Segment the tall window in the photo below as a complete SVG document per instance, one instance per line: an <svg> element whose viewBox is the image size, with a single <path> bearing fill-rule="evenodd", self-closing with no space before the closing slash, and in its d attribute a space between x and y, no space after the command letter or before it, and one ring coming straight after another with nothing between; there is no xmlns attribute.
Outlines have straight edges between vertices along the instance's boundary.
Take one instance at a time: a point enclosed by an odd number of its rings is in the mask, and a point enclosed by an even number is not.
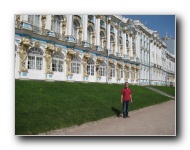
<svg viewBox="0 0 190 150"><path fill-rule="evenodd" d="M103 20L100 20L100 26L103 28L105 28L105 25Z"/></svg>
<svg viewBox="0 0 190 150"><path fill-rule="evenodd" d="M53 55L52 66L52 70L55 72L63 72L63 63L64 55L60 52L55 52Z"/></svg>
<svg viewBox="0 0 190 150"><path fill-rule="evenodd" d="M87 39L88 43L90 43L91 45L92 41L92 37L93 29L90 25L87 30Z"/></svg>
<svg viewBox="0 0 190 150"><path fill-rule="evenodd" d="M123 67L120 67L119 70L119 77L122 78L123 78Z"/></svg>
<svg viewBox="0 0 190 150"><path fill-rule="evenodd" d="M75 54L72 58L71 67L71 73L73 73L80 74L81 68L81 61L80 57L76 57Z"/></svg>
<svg viewBox="0 0 190 150"><path fill-rule="evenodd" d="M126 41L128 41L128 34L126 34Z"/></svg>
<svg viewBox="0 0 190 150"><path fill-rule="evenodd" d="M110 48L111 50L115 50L113 45L114 41L114 37L112 35L110 38Z"/></svg>
<svg viewBox="0 0 190 150"><path fill-rule="evenodd" d="M126 78L129 78L129 72L130 74L129 68L128 66L126 69Z"/></svg>
<svg viewBox="0 0 190 150"><path fill-rule="evenodd" d="M103 45L104 33L102 32L100 32L100 47L103 48L104 46Z"/></svg>
<svg viewBox="0 0 190 150"><path fill-rule="evenodd" d="M29 23L32 25L39 27L39 25L40 15L29 15L28 18Z"/></svg>
<svg viewBox="0 0 190 150"><path fill-rule="evenodd" d="M101 76L105 76L106 74L106 65L103 61L100 65L99 72L100 77Z"/></svg>
<svg viewBox="0 0 190 150"><path fill-rule="evenodd" d="M94 75L94 67L95 69L94 65L94 61L91 59L90 58L87 62L87 74L90 75Z"/></svg>
<svg viewBox="0 0 190 150"><path fill-rule="evenodd" d="M34 48L29 49L28 54L28 69L41 70L42 70L43 55L43 51L39 48L38 48L32 47Z"/></svg>
<svg viewBox="0 0 190 150"><path fill-rule="evenodd" d="M115 68L114 64L113 64L110 69L110 75L111 77L115 77Z"/></svg>
<svg viewBox="0 0 190 150"><path fill-rule="evenodd" d="M111 24L110 30L113 34L114 32L114 28Z"/></svg>
<svg viewBox="0 0 190 150"><path fill-rule="evenodd" d="M79 39L78 35L78 31L80 26L79 22L76 20L74 20L73 27L73 34L77 42L77 39Z"/></svg>
<svg viewBox="0 0 190 150"><path fill-rule="evenodd" d="M93 22L93 15L88 15L88 21Z"/></svg>
<svg viewBox="0 0 190 150"><path fill-rule="evenodd" d="M54 16L54 22L53 20L52 30L57 33L60 33L60 21L59 16Z"/></svg>

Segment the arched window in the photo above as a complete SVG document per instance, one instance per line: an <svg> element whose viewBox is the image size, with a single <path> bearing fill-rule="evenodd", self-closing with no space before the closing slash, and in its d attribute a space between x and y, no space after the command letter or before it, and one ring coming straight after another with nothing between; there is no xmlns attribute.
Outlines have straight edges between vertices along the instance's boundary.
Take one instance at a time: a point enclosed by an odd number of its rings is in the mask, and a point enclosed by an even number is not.
<svg viewBox="0 0 190 150"><path fill-rule="evenodd" d="M28 52L28 69L42 70L43 55L43 53L42 49L34 47L32 48L30 48Z"/></svg>
<svg viewBox="0 0 190 150"><path fill-rule="evenodd" d="M71 73L73 73L80 74L81 70L81 60L79 56L74 55L72 56L71 69Z"/></svg>
<svg viewBox="0 0 190 150"><path fill-rule="evenodd" d="M87 39L88 43L92 44L90 43L92 43L92 38L93 28L90 26L88 26L87 31Z"/></svg>
<svg viewBox="0 0 190 150"><path fill-rule="evenodd" d="M113 63L110 67L110 75L111 77L115 77L115 65Z"/></svg>
<svg viewBox="0 0 190 150"><path fill-rule="evenodd" d="M122 65L119 69L119 78L123 78L123 68Z"/></svg>
<svg viewBox="0 0 190 150"><path fill-rule="evenodd" d="M114 37L112 36L110 36L110 49L113 50L114 50L114 45L113 47L114 41Z"/></svg>
<svg viewBox="0 0 190 150"><path fill-rule="evenodd" d="M103 20L100 20L100 26L103 28L105 28L105 24Z"/></svg>
<svg viewBox="0 0 190 150"><path fill-rule="evenodd" d="M29 23L34 26L39 27L40 15L29 15L28 18Z"/></svg>
<svg viewBox="0 0 190 150"><path fill-rule="evenodd" d="M100 76L105 76L106 74L106 66L105 62L101 62L100 64L99 73Z"/></svg>
<svg viewBox="0 0 190 150"><path fill-rule="evenodd" d="M90 75L94 75L94 70L95 66L94 68L94 63L93 59L89 59L87 62L87 74Z"/></svg>
<svg viewBox="0 0 190 150"><path fill-rule="evenodd" d="M103 45L103 41L105 36L103 32L100 32L100 47L103 48L104 46Z"/></svg>
<svg viewBox="0 0 190 150"><path fill-rule="evenodd" d="M129 67L126 67L126 78L129 78L129 74L130 72Z"/></svg>
<svg viewBox="0 0 190 150"><path fill-rule="evenodd" d="M128 34L126 34L126 41L128 41Z"/></svg>
<svg viewBox="0 0 190 150"><path fill-rule="evenodd" d="M114 32L114 28L111 24L110 29L110 30L113 34Z"/></svg>
<svg viewBox="0 0 190 150"><path fill-rule="evenodd" d="M53 55L52 66L52 70L55 72L63 72L63 63L64 55L60 52L55 52Z"/></svg>
<svg viewBox="0 0 190 150"><path fill-rule="evenodd" d="M93 22L93 15L88 15L88 21Z"/></svg>
<svg viewBox="0 0 190 150"><path fill-rule="evenodd" d="M78 21L76 20L74 20L73 27L73 34L76 40L76 43L78 38L79 40L78 32L80 25Z"/></svg>
<svg viewBox="0 0 190 150"><path fill-rule="evenodd" d="M59 16L56 16L55 14L53 22L52 29L55 33L60 33L60 20Z"/></svg>

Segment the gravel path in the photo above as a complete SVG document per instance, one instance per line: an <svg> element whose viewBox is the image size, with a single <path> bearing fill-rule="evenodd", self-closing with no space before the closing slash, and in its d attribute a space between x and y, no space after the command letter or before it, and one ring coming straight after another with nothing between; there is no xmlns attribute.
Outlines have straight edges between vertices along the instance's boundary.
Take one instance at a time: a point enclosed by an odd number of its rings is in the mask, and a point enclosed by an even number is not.
<svg viewBox="0 0 190 150"><path fill-rule="evenodd" d="M115 135L124 136L140 136L151 135L160 136L164 135L169 136L175 136L176 134L176 120L175 104L175 100L170 100L170 101L137 110L129 112L130 118L124 118L112 117L104 119L94 122L86 123L82 125L73 127L56 130L41 134L39 135L68 135L68 136L72 135L77 135L108 136Z"/></svg>

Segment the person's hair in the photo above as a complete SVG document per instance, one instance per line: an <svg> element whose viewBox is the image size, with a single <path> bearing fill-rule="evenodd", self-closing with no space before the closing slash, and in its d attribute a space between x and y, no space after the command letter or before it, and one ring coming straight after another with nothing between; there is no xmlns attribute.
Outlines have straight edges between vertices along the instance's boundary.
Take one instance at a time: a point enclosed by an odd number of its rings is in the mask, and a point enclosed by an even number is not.
<svg viewBox="0 0 190 150"><path fill-rule="evenodd" d="M129 82L125 82L125 86L127 83Z"/></svg>

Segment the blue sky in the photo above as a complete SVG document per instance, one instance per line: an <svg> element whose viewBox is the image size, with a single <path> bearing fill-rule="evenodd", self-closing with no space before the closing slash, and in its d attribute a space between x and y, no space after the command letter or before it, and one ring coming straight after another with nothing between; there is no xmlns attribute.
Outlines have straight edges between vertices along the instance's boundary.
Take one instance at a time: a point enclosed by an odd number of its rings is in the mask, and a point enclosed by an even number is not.
<svg viewBox="0 0 190 150"><path fill-rule="evenodd" d="M124 17L129 18L133 20L139 20L146 26L151 29L159 32L160 37L165 37L167 31L168 36L170 36L174 38L175 38L175 15L123 15Z"/></svg>

